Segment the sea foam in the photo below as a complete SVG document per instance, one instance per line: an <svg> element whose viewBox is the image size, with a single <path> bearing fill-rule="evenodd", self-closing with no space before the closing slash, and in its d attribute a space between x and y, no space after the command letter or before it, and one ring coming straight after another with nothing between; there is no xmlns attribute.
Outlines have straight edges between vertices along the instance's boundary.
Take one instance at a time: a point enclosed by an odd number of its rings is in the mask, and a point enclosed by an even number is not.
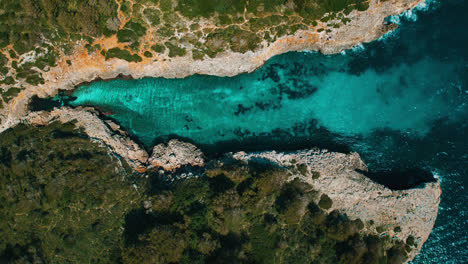
<svg viewBox="0 0 468 264"><path fill-rule="evenodd" d="M405 21L413 22L417 21L418 17L418 13L423 12L425 12L436 9L439 5L438 4L438 0L427 0L422 2L417 5L412 9L403 12L397 15L394 15L387 18L386 21L400 25L401 25L402 21L402 19Z"/></svg>
<svg viewBox="0 0 468 264"><path fill-rule="evenodd" d="M397 24L399 26L403 25L406 22L416 22L418 19L418 13L425 12L436 9L439 5L438 4L438 0L427 0L416 5L413 9L411 9L403 12L397 15L393 15L386 18L384 22ZM388 32L380 37L377 41L381 41L385 42L399 37L399 28L396 29Z"/></svg>

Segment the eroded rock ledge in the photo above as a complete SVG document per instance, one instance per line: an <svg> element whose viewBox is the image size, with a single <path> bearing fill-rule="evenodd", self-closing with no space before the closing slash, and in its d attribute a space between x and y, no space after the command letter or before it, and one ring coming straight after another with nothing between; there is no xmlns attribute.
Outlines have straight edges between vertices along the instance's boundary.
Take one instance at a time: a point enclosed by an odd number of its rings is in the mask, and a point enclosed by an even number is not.
<svg viewBox="0 0 468 264"><path fill-rule="evenodd" d="M439 181L429 182L417 188L406 190L392 190L374 182L358 171L367 171L367 168L357 153L346 154L329 152L325 150L312 149L288 153L274 152L248 153L242 152L226 154L228 160L234 159L245 163L262 161L286 169L290 179L298 177L308 183L332 201L327 211L338 210L353 219L361 219L365 224L365 232L382 235L388 235L394 239L405 241L414 239L414 245L409 253L409 261L415 257L430 234L436 219L440 200L441 190ZM172 140L165 144L161 144L154 147L151 155L130 139L126 132L122 131L119 126L110 121L105 121L100 119L97 112L91 108L70 108L65 107L49 112L33 112L21 120L22 123L34 125L46 125L55 121L59 121L63 123L76 120L76 126L83 128L89 137L107 146L111 152L125 159L127 163L140 173L147 171L162 169L171 177L176 178L180 176L174 171L185 166L198 166L203 167L208 162L223 163L223 159L216 161L206 161L201 151L191 144L177 140Z"/></svg>

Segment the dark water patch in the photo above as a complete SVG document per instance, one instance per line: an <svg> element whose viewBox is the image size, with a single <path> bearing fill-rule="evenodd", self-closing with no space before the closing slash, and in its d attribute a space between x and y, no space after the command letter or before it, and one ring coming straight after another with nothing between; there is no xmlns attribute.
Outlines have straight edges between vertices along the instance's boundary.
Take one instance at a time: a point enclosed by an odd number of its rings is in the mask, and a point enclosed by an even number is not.
<svg viewBox="0 0 468 264"><path fill-rule="evenodd" d="M256 134L240 128L235 129L233 132L238 138L234 139L219 140L214 143L206 144L187 137L183 137L176 134L172 134L155 138L151 145L156 145L167 142L172 139L177 139L182 141L191 143L197 146L209 157L218 157L228 152L247 151L247 152L268 151L274 150L286 152L314 148L326 149L330 151L344 153L351 153L351 146L337 134L332 133L323 127L316 127L316 120L312 120L307 124L298 124L287 130L277 128L268 133L264 133Z"/></svg>
<svg viewBox="0 0 468 264"><path fill-rule="evenodd" d="M279 74L278 73L278 69L284 69L285 67L284 65L280 64L270 64L263 69L263 73L260 79L258 80L264 81L268 79L270 79L275 82L280 82L281 78Z"/></svg>
<svg viewBox="0 0 468 264"><path fill-rule="evenodd" d="M444 118L433 121L430 126L431 128L425 136L416 136L387 128L377 130L365 137L353 137L343 138L343 143L353 146L352 149L360 153L367 165L373 169L386 168L409 168L414 166L425 167L433 165L435 161L447 164L455 162L456 163L468 156L466 152L468 148L468 141L465 139L468 134L468 124L464 122L455 121L448 118ZM468 115L462 115L460 120L468 120Z"/></svg>
<svg viewBox="0 0 468 264"><path fill-rule="evenodd" d="M104 79L100 77L98 77L90 81L81 82L74 87L86 86L90 86L89 85L95 82L106 82L116 80L133 80L134 78L130 75L119 74L116 76L117 77ZM65 91L68 95L73 92L73 90L67 90Z"/></svg>
<svg viewBox="0 0 468 264"><path fill-rule="evenodd" d="M354 54L349 54L351 59L348 65L348 73L360 76L359 75L370 69L374 70L379 73L384 73L387 69L402 63L412 63L423 59L428 56L432 58L447 62L468 57L468 49L465 48L468 41L468 35L464 26L468 25L468 20L465 14L465 9L463 0L452 0L446 1L442 4L433 3L432 5L437 5L436 15L438 18L434 19L434 12L421 12L417 13L417 22L412 24L405 23L401 28L396 29L396 33L390 33L400 41L379 41L366 44L366 49Z"/></svg>
<svg viewBox="0 0 468 264"><path fill-rule="evenodd" d="M319 88L315 85L311 84L307 81L299 78L292 78L288 80L291 84L288 85L284 84L279 84L277 87L280 98L278 99L281 100L284 93L285 94L286 94L288 98L292 100L296 99L300 99L308 97L314 94Z"/></svg>
<svg viewBox="0 0 468 264"><path fill-rule="evenodd" d="M253 108L253 106L247 107L243 106L245 105L239 104L238 105L237 109L234 113L234 115L238 116L239 114L243 114L247 112L252 110Z"/></svg>
<svg viewBox="0 0 468 264"><path fill-rule="evenodd" d="M53 98L40 98L37 96L33 96L30 101L28 105L28 110L31 111L48 111L53 110L53 108L62 106L62 104L58 101Z"/></svg>
<svg viewBox="0 0 468 264"><path fill-rule="evenodd" d="M374 181L387 187L393 190L403 190L415 188L424 188L424 183L435 182L436 180L431 172L418 168L413 168L403 169L400 168L386 171L367 171L356 170Z"/></svg>

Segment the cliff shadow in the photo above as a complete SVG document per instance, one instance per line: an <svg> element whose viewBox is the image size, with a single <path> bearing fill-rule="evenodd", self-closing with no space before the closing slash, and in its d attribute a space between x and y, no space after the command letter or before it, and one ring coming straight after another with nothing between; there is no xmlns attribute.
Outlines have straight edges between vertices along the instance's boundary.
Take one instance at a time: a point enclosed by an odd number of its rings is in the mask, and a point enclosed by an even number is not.
<svg viewBox="0 0 468 264"><path fill-rule="evenodd" d="M369 178L375 182L379 183L392 190L404 190L416 188L424 188L424 184L431 182L436 182L436 179L431 172L420 168L409 168L405 169L395 169L383 171L365 171L357 169L356 171L364 175Z"/></svg>

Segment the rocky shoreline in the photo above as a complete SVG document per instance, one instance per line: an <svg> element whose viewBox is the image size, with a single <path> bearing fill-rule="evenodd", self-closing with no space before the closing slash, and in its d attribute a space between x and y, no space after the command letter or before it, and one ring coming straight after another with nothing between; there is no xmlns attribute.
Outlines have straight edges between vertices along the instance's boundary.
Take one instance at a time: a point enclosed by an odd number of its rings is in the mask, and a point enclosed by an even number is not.
<svg viewBox="0 0 468 264"><path fill-rule="evenodd" d="M297 177L314 186L322 194L326 194L334 203L328 211L337 210L346 214L352 219L360 219L365 222L365 232L380 235L388 235L394 239L405 241L410 237L414 237L415 243L409 254L408 262L417 255L430 234L436 220L441 193L440 182L436 180L425 183L419 187L406 190L392 190L369 179L363 173L367 168L357 153L348 154L329 152L325 150L313 149L286 153L272 151L268 152L252 153L239 152L226 154L229 158L244 162L256 162L260 160L282 168L286 168L291 179ZM63 107L49 111L34 112L21 119L21 123L32 125L45 125L57 121L64 123L75 120L75 125L83 129L91 139L107 146L111 154L115 154L126 160L131 167L140 173L153 172L159 170L159 174L166 174L173 178L179 178L176 171L181 168L204 167L211 162L222 163L222 159L217 161L207 160L201 151L192 144L176 140L171 140L166 144L159 144L153 148L152 153L148 153L141 147L130 139L125 131L121 130L119 126L111 121L104 121L98 117L99 113L92 108L84 107L71 108Z"/></svg>
<svg viewBox="0 0 468 264"><path fill-rule="evenodd" d="M410 237L416 238L415 248L409 252L409 258L406 262L411 261L420 251L423 244L431 232L437 218L438 206L440 202L441 190L439 181L429 182L420 187L406 190L392 190L371 180L360 172L368 170L358 153L347 154L330 152L326 150L311 149L288 153L274 152L248 153L240 152L232 155L236 159L245 161L262 159L267 160L278 166L289 168L298 168L291 170L292 178L298 177L332 199L333 203L329 211L338 210L352 219L362 219L365 223L365 232L382 236L387 234L393 239L405 241Z"/></svg>
<svg viewBox="0 0 468 264"><path fill-rule="evenodd" d="M349 14L350 23L338 28L331 27L324 31L319 32L315 30L308 31L300 30L293 35L282 37L271 43L263 42L258 49L244 53L226 51L213 58L206 57L202 60L194 60L189 51L186 56L171 58L165 53L155 58L146 58L137 63L116 59L106 60L102 54L95 52L90 54L82 44L78 44L72 55L68 56L63 55L58 61L56 66L41 74L45 83L36 86L25 83L20 84L25 88L0 111L0 132L17 124L22 117L28 114L27 105L31 98L36 95L42 98L53 96L60 90L70 90L80 84L87 83L94 80L105 80L125 76L137 79L147 77L181 78L196 74L201 74L221 76L232 76L253 71L261 66L270 58L276 55L292 51L316 51L326 54L338 53L362 43L369 42L396 28L396 24L385 24L384 19L389 16L398 14L413 8L425 0L370 0L368 10L362 12L354 11ZM109 48L117 44L116 39L111 38L100 41L109 44Z"/></svg>
<svg viewBox="0 0 468 264"><path fill-rule="evenodd" d="M87 107L78 107L76 108L62 107L56 108L50 112L46 111L41 111L33 112L20 119L20 123L31 125L40 125L44 126L56 121L63 123L74 121L76 126L83 129L86 134L92 139L97 141L108 147L110 151L125 159L132 168L143 173L148 159L148 155L146 151L136 143L129 138L128 133L120 129L120 126L109 120L103 120L99 118L99 112L93 108Z"/></svg>
<svg viewBox="0 0 468 264"><path fill-rule="evenodd" d="M95 80L104 80L116 78L133 78L154 77L181 78L195 74L205 74L221 76L230 76L253 71L264 64L271 57L284 52L310 50L328 54L337 53L361 43L375 40L390 30L394 29L396 25L383 23L385 17L397 14L414 7L424 0L370 0L370 8L364 12L352 11L351 22L345 26L328 32L317 32L299 31L294 35L281 38L271 44L263 43L261 48L254 52L236 53L227 51L214 58L209 58L199 61L193 60L190 53L185 57L170 58L162 56L156 59L146 59L139 63L131 63L118 59L107 60L99 53L89 53L80 45L72 55L61 58L57 66L43 73L45 84L37 86L24 84L24 89L0 111L0 133L20 123L32 125L47 125L56 121L63 123L73 121L93 140L105 145L111 153L125 159L130 166L139 173L161 169L170 173L182 167L189 166L204 167L207 163L202 152L191 144L175 140L155 146L150 154L130 138L127 132L121 129L119 125L109 120L100 120L98 111L89 107L70 108L66 107L56 108L51 111L30 112L27 107L33 95L43 98L56 95L59 90L72 91L78 84L86 84ZM329 210L338 210L346 214L352 219L361 219L366 222L365 229L370 233L385 235L404 241L413 236L416 243L409 256L408 262L417 255L430 233L436 220L441 191L439 181L426 183L419 188L395 191L372 181L356 170L368 171L357 153L345 154L314 149L287 153L268 152L254 153L241 152L230 154L232 158L247 162L260 159L288 169L292 177L298 177L314 186L333 200L333 205ZM71 66L65 61L72 61ZM381 232L375 231L377 226Z"/></svg>

